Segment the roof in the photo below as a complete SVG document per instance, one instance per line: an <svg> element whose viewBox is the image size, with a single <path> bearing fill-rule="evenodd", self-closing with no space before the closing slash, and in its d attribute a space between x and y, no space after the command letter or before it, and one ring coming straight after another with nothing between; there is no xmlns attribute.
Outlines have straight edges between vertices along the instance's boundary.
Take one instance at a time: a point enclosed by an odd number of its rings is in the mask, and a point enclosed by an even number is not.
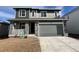
<svg viewBox="0 0 79 59"><path fill-rule="evenodd" d="M12 8L32 8L32 6L12 6Z"/></svg>
<svg viewBox="0 0 79 59"><path fill-rule="evenodd" d="M31 8L34 9L45 10L60 10L62 9L54 8Z"/></svg>
<svg viewBox="0 0 79 59"><path fill-rule="evenodd" d="M77 10L78 8L79 10L79 6L74 9L68 12L64 15L61 17L63 17Z"/></svg>
<svg viewBox="0 0 79 59"><path fill-rule="evenodd" d="M0 21L0 23L9 24L11 24L7 21Z"/></svg>
<svg viewBox="0 0 79 59"><path fill-rule="evenodd" d="M34 8L31 6L11 6L15 9L20 8L27 8L32 9L43 10L56 10L60 11L62 9L56 8Z"/></svg>

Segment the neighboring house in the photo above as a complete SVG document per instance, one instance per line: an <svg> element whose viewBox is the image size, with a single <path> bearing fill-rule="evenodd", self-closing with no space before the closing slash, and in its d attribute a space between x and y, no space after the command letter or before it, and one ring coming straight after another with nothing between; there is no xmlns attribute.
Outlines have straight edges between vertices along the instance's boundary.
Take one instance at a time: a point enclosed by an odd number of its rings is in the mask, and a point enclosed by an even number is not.
<svg viewBox="0 0 79 59"><path fill-rule="evenodd" d="M0 38L4 37L8 37L9 29L9 23L2 21L0 21Z"/></svg>
<svg viewBox="0 0 79 59"><path fill-rule="evenodd" d="M64 28L65 28L64 24L66 23L67 19L61 19L60 16L59 12L62 10L58 9L51 9L47 8L49 9L45 8L35 8L23 6L17 6L12 8L16 11L16 15L15 19L11 19L9 20L11 24L10 25L10 29L9 36L19 36L19 35L22 31L25 35L34 34L37 36L61 36L65 35L65 33Z"/></svg>
<svg viewBox="0 0 79 59"><path fill-rule="evenodd" d="M65 19L69 19L69 21L65 24L67 24L66 29L67 27L66 32L70 33L69 34L69 36L75 36L73 35L79 36L79 7L77 7L71 11L67 13L62 17Z"/></svg>

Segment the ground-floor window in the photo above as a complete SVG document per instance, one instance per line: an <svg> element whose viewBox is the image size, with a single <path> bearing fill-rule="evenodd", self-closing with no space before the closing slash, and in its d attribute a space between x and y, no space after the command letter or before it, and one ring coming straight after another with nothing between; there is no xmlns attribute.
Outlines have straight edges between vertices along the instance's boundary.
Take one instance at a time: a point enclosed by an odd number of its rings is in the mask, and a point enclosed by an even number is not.
<svg viewBox="0 0 79 59"><path fill-rule="evenodd" d="M25 23L20 23L20 29L25 29Z"/></svg>
<svg viewBox="0 0 79 59"><path fill-rule="evenodd" d="M25 23L17 22L18 23L14 23L14 28L17 29L25 29Z"/></svg>

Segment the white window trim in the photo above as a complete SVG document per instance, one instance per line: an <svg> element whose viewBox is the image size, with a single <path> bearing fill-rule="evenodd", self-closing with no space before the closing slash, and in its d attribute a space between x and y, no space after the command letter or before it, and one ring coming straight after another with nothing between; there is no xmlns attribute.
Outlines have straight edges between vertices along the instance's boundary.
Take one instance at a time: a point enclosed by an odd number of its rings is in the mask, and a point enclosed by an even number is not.
<svg viewBox="0 0 79 59"><path fill-rule="evenodd" d="M41 11L41 13L44 12L46 12L46 18L47 16L47 11ZM42 18L42 15L41 16Z"/></svg>
<svg viewBox="0 0 79 59"><path fill-rule="evenodd" d="M21 17L26 17L26 10L19 10L18 16ZM22 11L25 11L25 16L22 16ZM20 14L21 14L21 15L20 16Z"/></svg>

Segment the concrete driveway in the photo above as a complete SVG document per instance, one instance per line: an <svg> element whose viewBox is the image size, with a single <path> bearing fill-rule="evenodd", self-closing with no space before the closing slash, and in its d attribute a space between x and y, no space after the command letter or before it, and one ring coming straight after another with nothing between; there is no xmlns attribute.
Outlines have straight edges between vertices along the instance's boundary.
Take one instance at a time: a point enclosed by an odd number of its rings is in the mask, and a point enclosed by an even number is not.
<svg viewBox="0 0 79 59"><path fill-rule="evenodd" d="M78 52L79 50L79 40L73 38L67 37L59 37L55 36L57 37L39 37L40 43L41 48L42 52Z"/></svg>

